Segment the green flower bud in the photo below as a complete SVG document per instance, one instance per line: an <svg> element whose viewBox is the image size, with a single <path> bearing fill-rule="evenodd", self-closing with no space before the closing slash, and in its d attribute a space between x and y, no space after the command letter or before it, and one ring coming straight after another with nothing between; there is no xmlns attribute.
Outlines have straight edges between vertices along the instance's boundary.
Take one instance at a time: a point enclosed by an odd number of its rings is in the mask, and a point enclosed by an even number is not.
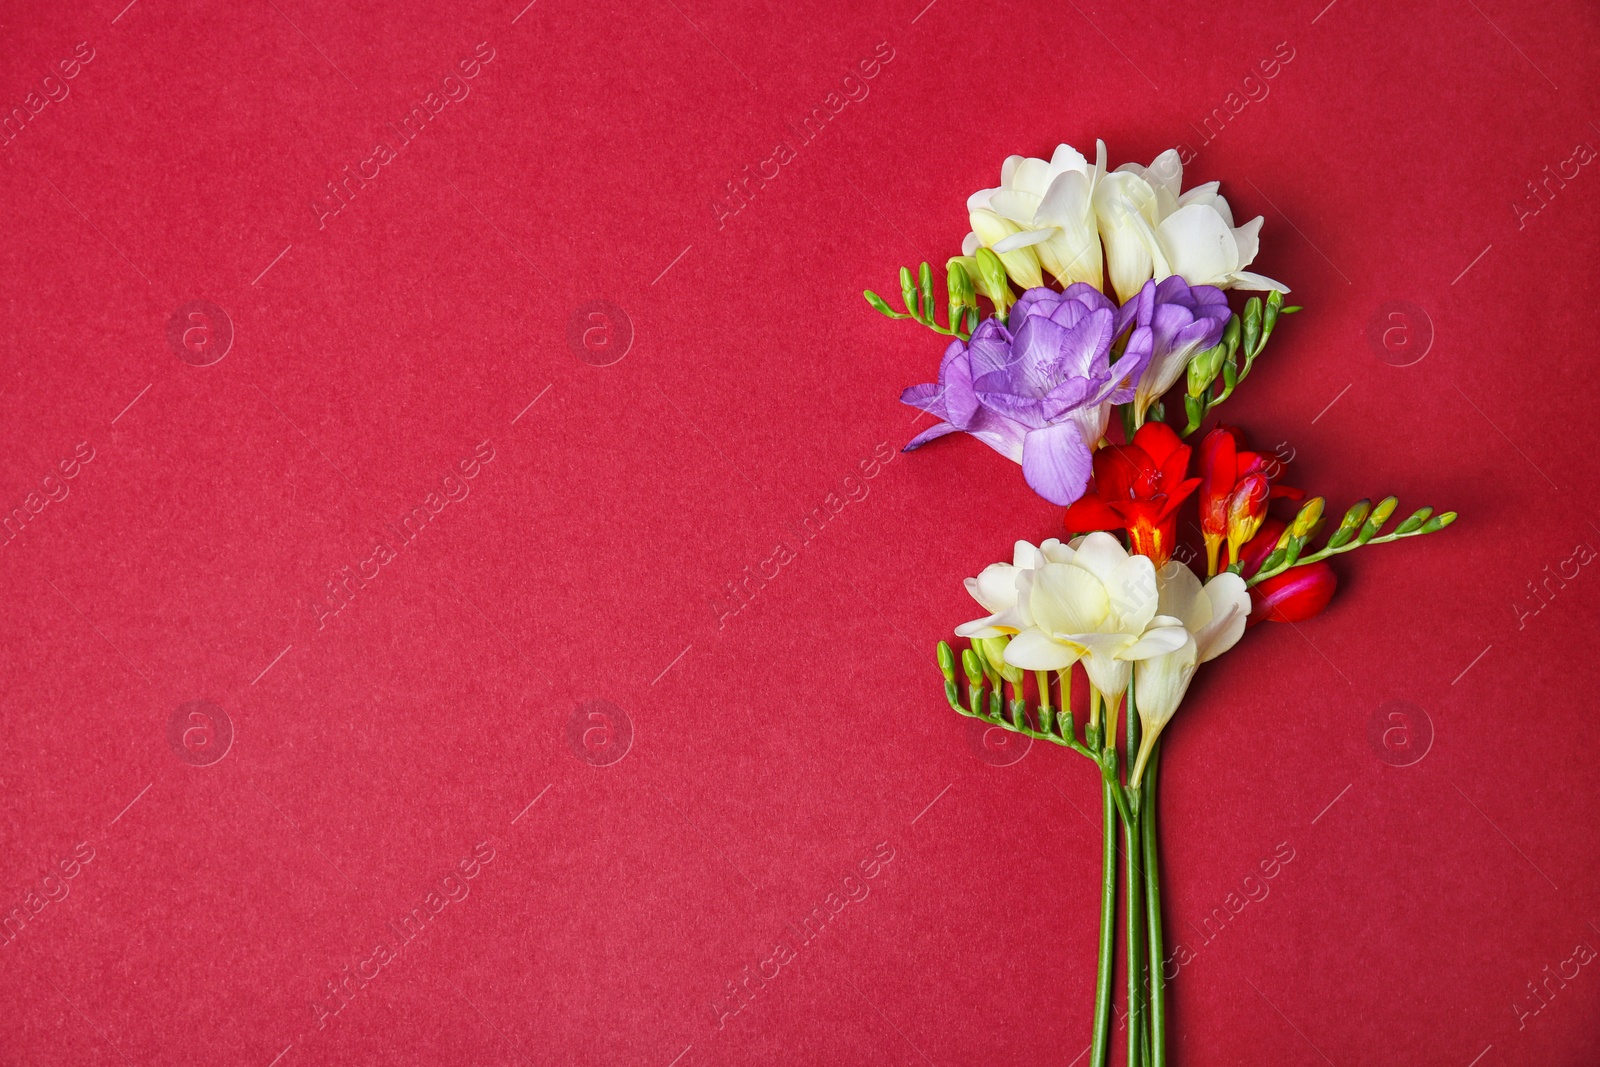
<svg viewBox="0 0 1600 1067"><path fill-rule="evenodd" d="M947 290L951 328L959 328L963 309L975 307L975 299L971 279L958 259L953 259L947 263Z"/></svg>
<svg viewBox="0 0 1600 1067"><path fill-rule="evenodd" d="M941 640L937 647L937 659L941 672L946 680L951 682L955 681L955 666L954 655L950 645L946 642Z"/></svg>
<svg viewBox="0 0 1600 1067"><path fill-rule="evenodd" d="M910 267L900 267L900 283L903 303L907 311L914 317L921 318L918 312L917 289Z"/></svg>
<svg viewBox="0 0 1600 1067"><path fill-rule="evenodd" d="M981 684L984 674L978 654L971 648L962 650L961 657L963 669L970 685L975 687Z"/></svg>
<svg viewBox="0 0 1600 1067"><path fill-rule="evenodd" d="M1398 505L1397 498L1390 496L1385 498L1377 504L1364 524L1357 539L1359 544L1365 544L1380 531L1390 518Z"/></svg>
<svg viewBox="0 0 1600 1067"><path fill-rule="evenodd" d="M1023 678L1023 671L1005 661L1004 652L1011 639L1006 636L990 638L975 638L973 643L978 649L980 654L990 667L1005 680L1014 684L1020 684Z"/></svg>
<svg viewBox="0 0 1600 1067"><path fill-rule="evenodd" d="M1294 538L1302 540L1310 538L1320 525L1325 505L1325 499L1319 496L1311 499L1303 506L1290 527L1290 531Z"/></svg>
<svg viewBox="0 0 1600 1067"><path fill-rule="evenodd" d="M871 306L885 316L896 317L896 315L883 299L870 289L863 292L864 297Z"/></svg>
<svg viewBox="0 0 1600 1067"><path fill-rule="evenodd" d="M1006 269L998 255L988 248L979 248L975 255L978 276L976 281L980 292L994 303L997 314L1004 315L1014 302Z"/></svg>
<svg viewBox="0 0 1600 1067"><path fill-rule="evenodd" d="M1395 532L1399 534L1408 534L1419 530L1432 514L1432 507L1424 507L1415 512L1401 523Z"/></svg>
<svg viewBox="0 0 1600 1067"><path fill-rule="evenodd" d="M1260 297L1252 297L1247 301L1243 323L1243 344L1247 357L1257 354L1261 333L1262 309Z"/></svg>
<svg viewBox="0 0 1600 1067"><path fill-rule="evenodd" d="M1327 548L1338 548L1349 542L1355 535L1370 510L1370 501L1362 500L1351 506L1342 518L1338 527L1329 538Z"/></svg>
<svg viewBox="0 0 1600 1067"><path fill-rule="evenodd" d="M1270 336L1280 312L1283 302L1281 293L1277 291L1271 291L1267 297L1263 319L1263 337Z"/></svg>

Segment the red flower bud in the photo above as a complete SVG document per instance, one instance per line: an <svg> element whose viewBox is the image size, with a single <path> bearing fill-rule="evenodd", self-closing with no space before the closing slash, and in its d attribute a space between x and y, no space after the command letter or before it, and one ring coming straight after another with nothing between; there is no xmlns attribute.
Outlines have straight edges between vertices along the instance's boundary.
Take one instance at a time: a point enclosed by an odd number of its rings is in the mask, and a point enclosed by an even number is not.
<svg viewBox="0 0 1600 1067"><path fill-rule="evenodd" d="M1271 486L1265 474L1257 472L1248 474L1241 478L1227 501L1227 535L1230 557L1237 558L1241 547L1255 536L1267 516Z"/></svg>
<svg viewBox="0 0 1600 1067"><path fill-rule="evenodd" d="M1199 501L1202 533L1208 537L1224 537L1227 529L1227 499L1233 490L1237 471L1237 448L1235 439L1226 429L1218 428L1208 433L1201 443L1198 456L1200 478Z"/></svg>
<svg viewBox="0 0 1600 1067"><path fill-rule="evenodd" d="M1250 588L1254 606L1250 618L1252 623L1264 618L1277 622L1301 622L1321 612L1330 602L1338 583L1336 574L1326 562L1319 562L1295 566Z"/></svg>
<svg viewBox="0 0 1600 1067"><path fill-rule="evenodd" d="M1276 547L1278 541L1286 528L1286 524L1278 519L1269 517L1264 522L1255 536L1240 550L1239 557L1242 575L1247 579L1254 576L1266 558Z"/></svg>
<svg viewBox="0 0 1600 1067"><path fill-rule="evenodd" d="M1208 575L1217 571L1219 550L1227 531L1227 502L1236 481L1238 443L1234 434L1220 426L1206 435L1199 446L1198 461L1201 480L1198 499L1201 530L1208 556Z"/></svg>

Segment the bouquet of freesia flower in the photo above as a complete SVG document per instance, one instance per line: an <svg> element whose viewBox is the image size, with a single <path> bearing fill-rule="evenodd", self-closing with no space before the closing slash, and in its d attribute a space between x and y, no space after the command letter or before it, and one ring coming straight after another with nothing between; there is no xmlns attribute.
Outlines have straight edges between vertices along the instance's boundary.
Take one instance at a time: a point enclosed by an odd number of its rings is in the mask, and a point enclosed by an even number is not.
<svg viewBox="0 0 1600 1067"><path fill-rule="evenodd" d="M1177 151L1107 172L1105 144L1098 141L1096 163L1062 144L1049 161L1012 155L1003 164L1000 186L968 198L971 231L945 268L946 311L941 325L930 265L900 270L903 313L869 290L865 299L886 316L912 319L951 338L934 383L911 387L901 399L940 420L906 445L907 452L953 432L967 433L1020 465L1027 485L1064 512L1066 540L1016 541L1011 563L993 563L965 585L987 615L954 628L971 645L958 656L946 641L937 648L948 704L958 713L1078 752L1098 769L1102 782L1104 827L1100 938L1090 1064L1103 1067L1109 1054L1118 887L1116 833L1123 833L1129 1067L1167 1062L1156 804L1159 741L1199 666L1229 650L1255 621L1303 622L1326 607L1338 583L1327 558L1363 546L1440 531L1456 517L1424 507L1388 530L1397 499L1354 503L1322 541L1325 500L1284 484L1285 463L1250 447L1239 428L1218 423L1193 446L1185 442L1249 374L1282 317L1301 310L1283 303L1286 286L1246 270L1256 256L1261 217L1237 227L1215 181L1183 192ZM1177 553L1180 517L1193 497L1204 548L1204 581ZM1087 682L1087 719L1080 736L1071 693L1078 674ZM1235 309L1227 289L1262 291ZM1295 507L1285 522L1268 514L1275 500Z"/></svg>

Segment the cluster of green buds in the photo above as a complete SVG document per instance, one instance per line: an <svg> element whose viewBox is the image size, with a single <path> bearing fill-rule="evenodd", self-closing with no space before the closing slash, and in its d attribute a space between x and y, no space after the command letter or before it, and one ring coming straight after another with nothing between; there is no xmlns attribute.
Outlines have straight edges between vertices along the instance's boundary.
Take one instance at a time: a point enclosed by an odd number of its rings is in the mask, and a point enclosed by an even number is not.
<svg viewBox="0 0 1600 1067"><path fill-rule="evenodd" d="M939 641L936 658L944 678L947 701L955 712L1028 737L1049 741L1077 751L1099 762L1077 739L1071 711L1071 671L1055 672L1054 684L1050 672L1034 672L1037 703L1029 702L1026 686L1026 672L1006 662L1003 656L1010 637L974 638L971 647L960 652L958 676L956 653L946 641ZM964 676L967 691L963 695L960 676ZM1003 690L1009 685L1009 699Z"/></svg>
<svg viewBox="0 0 1600 1067"><path fill-rule="evenodd" d="M1254 585L1296 566L1314 563L1368 544L1379 544L1441 531L1455 521L1457 513L1450 511L1435 514L1432 507L1421 507L1387 533L1379 533L1392 517L1398 505L1397 497L1388 496L1373 506L1369 500L1362 500L1351 506L1322 547L1309 553L1304 550L1323 525L1325 502L1323 497L1314 497L1303 505L1293 521L1283 532L1276 545L1247 584Z"/></svg>
<svg viewBox="0 0 1600 1067"><path fill-rule="evenodd" d="M946 325L939 324L932 269L924 261L915 273L908 266L900 269L900 286L905 312L894 311L883 298L870 289L863 292L864 298L875 309L891 319L911 319L942 335L968 340L982 316L976 297L983 296L989 300L1002 320L1015 300L1004 266L993 250L981 247L973 257L952 257L946 264Z"/></svg>
<svg viewBox="0 0 1600 1067"><path fill-rule="evenodd" d="M1227 399L1250 372L1256 359L1264 349L1280 317L1301 310L1299 306L1284 306L1281 292L1272 291L1266 298L1252 297L1247 301L1243 315L1235 313L1230 319L1219 344L1194 356L1187 367L1187 387L1184 401L1188 419L1184 434L1195 432L1210 410Z"/></svg>

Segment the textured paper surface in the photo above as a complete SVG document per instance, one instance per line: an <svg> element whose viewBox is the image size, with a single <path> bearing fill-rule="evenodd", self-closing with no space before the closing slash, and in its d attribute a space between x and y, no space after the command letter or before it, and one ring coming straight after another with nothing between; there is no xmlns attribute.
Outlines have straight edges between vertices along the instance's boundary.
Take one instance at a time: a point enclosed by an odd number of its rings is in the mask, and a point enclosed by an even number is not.
<svg viewBox="0 0 1600 1067"><path fill-rule="evenodd" d="M1087 1045L1097 902L1099 793L1070 753L997 747L943 707L931 647L974 611L959 580L1060 523L1004 459L965 438L898 455L917 427L898 390L934 376L940 339L869 312L860 289L894 292L897 267L957 251L968 193L995 182L1003 156L1107 138L1114 164L1184 145L1187 185L1219 178L1240 220L1265 215L1258 271L1287 280L1307 312L1284 323L1248 384L1223 410L1335 506L1386 493L1463 513L1448 534L1345 557L1334 607L1302 627L1265 626L1204 673L1167 737L1163 815L1176 1064L1589 1064L1600 1058L1595 812L1596 463L1590 442L1595 284L1593 15L1572 4L1242 5L708 4L191 4L116 0L0 14L4 104L0 505L13 518L0 551L0 883L9 920L0 961L0 1061L40 1064L1069 1064Z"/></svg>

